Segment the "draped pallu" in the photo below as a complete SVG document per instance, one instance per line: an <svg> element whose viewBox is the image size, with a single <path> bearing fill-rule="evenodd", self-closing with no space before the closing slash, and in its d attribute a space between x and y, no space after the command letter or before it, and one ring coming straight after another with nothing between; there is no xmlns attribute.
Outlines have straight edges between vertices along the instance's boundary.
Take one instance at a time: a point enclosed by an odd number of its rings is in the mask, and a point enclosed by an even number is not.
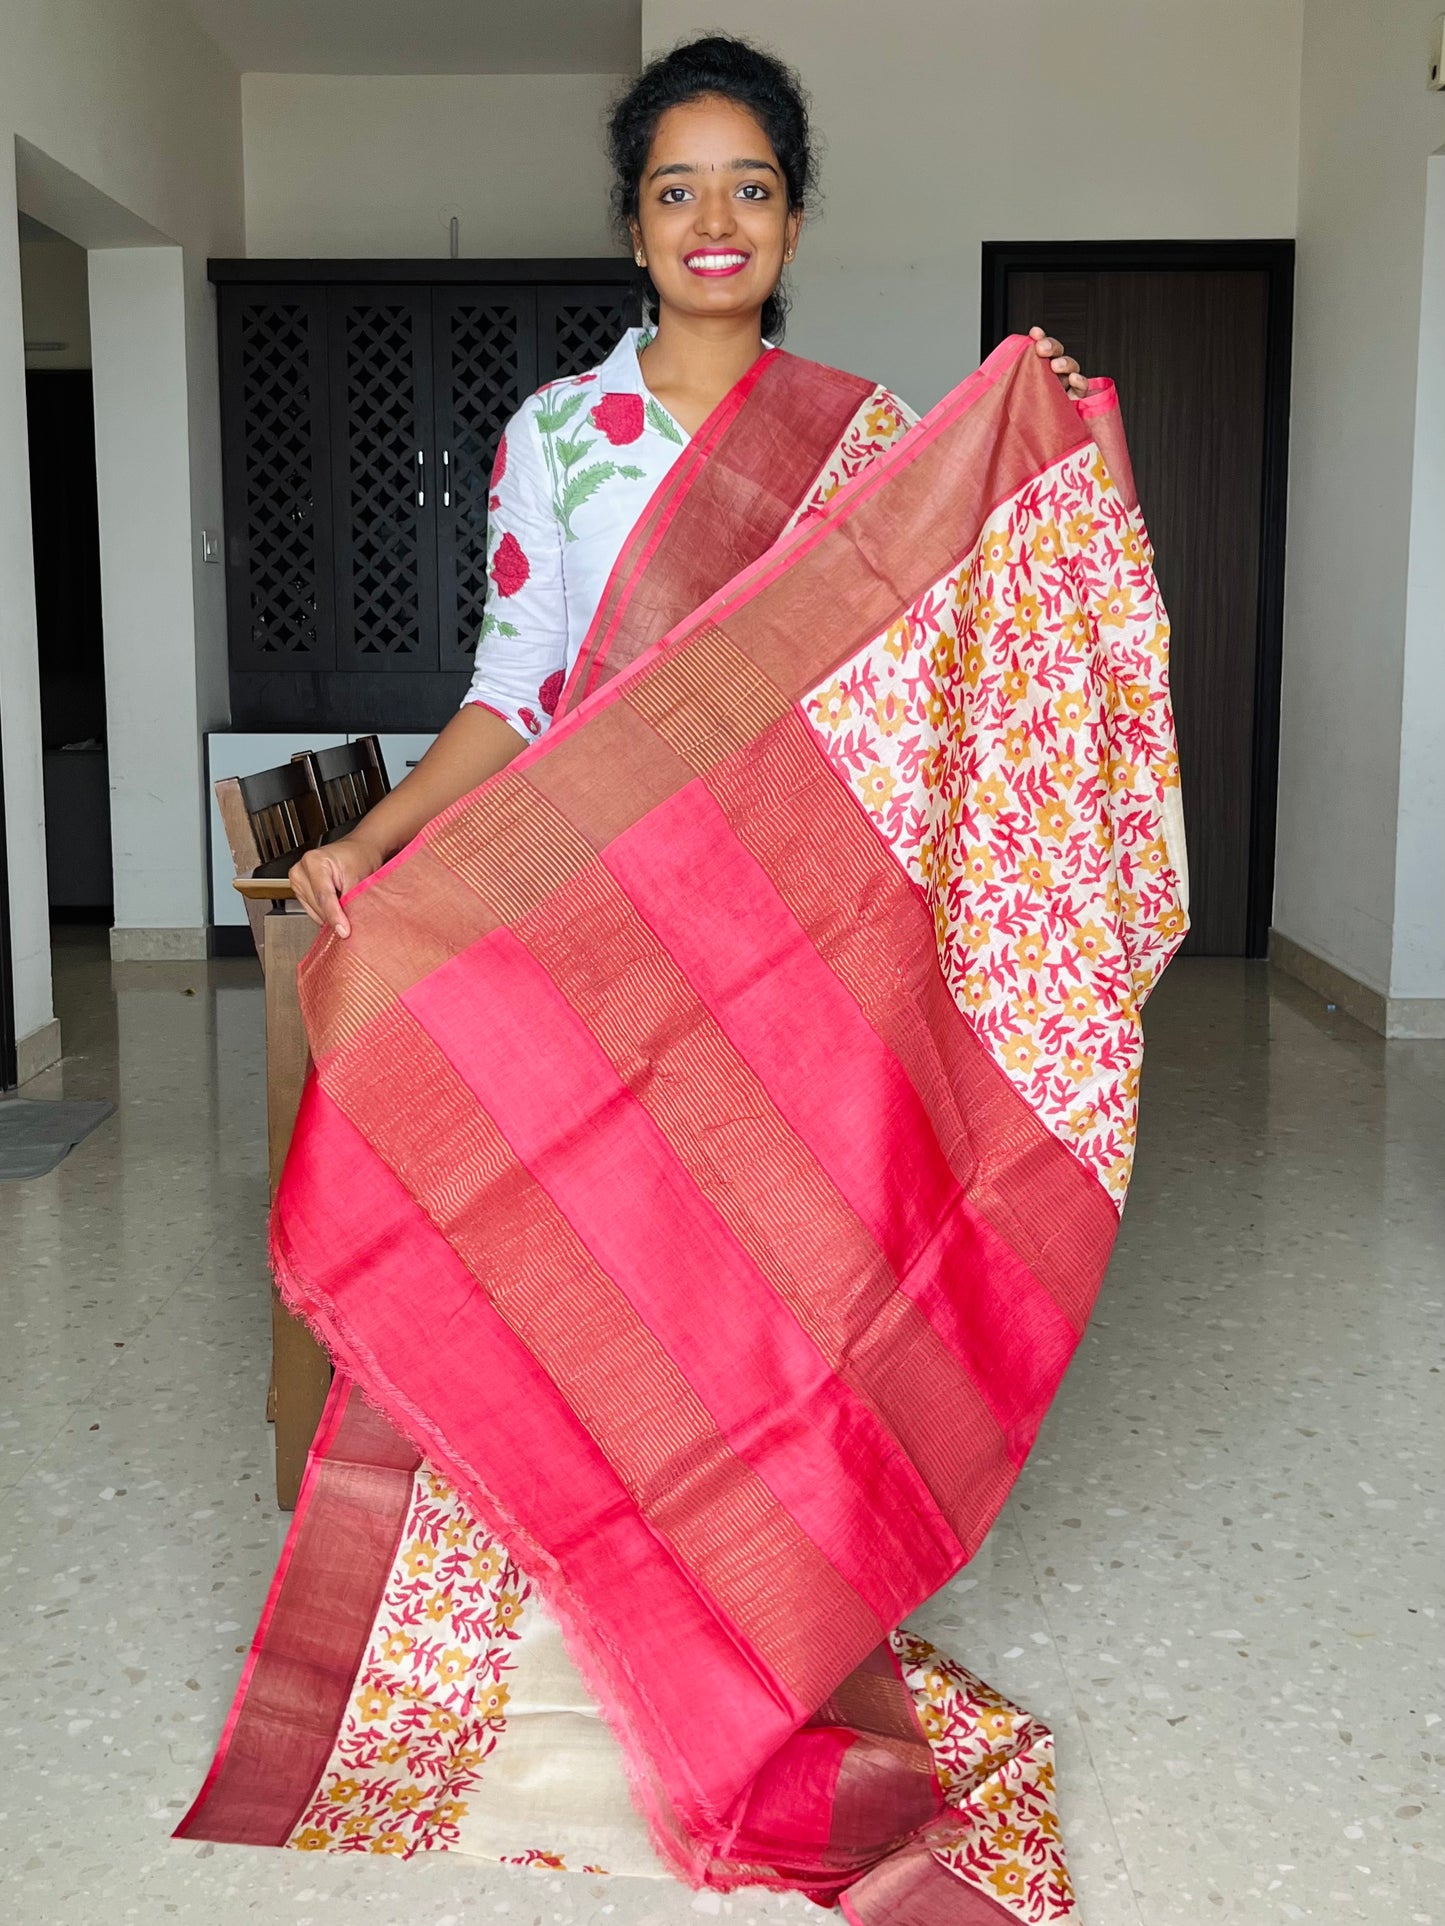
<svg viewBox="0 0 1445 1926"><path fill-rule="evenodd" d="M793 1886L869 1925L1073 1917L1057 1857L1023 1852L1006 1878L984 1846L1010 1748L948 1750L944 1701L963 1675L896 1628L978 1548L1022 1463L1092 1307L1116 1229L1132 1156L1143 998L1185 930L1184 861L1166 670L1167 635L1110 387L1075 405L1017 337L879 459L796 515L819 459L803 435L788 466L787 412L757 410L769 379L816 403L820 447L861 399L786 356L662 487L622 558L550 732L350 895L351 938L319 941L300 984L315 1063L272 1221L276 1277L341 1367L283 1569L189 1836L287 1839L325 1767L424 1468L527 1573L623 1748L633 1797L665 1865L693 1884ZM708 594L708 530L729 530L729 580Z"/></svg>

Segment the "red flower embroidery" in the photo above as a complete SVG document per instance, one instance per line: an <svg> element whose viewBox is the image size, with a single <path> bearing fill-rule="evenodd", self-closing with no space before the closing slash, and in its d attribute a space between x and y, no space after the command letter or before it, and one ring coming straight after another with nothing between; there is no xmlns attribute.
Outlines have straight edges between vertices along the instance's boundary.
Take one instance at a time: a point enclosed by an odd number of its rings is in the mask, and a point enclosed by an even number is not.
<svg viewBox="0 0 1445 1926"><path fill-rule="evenodd" d="M521 708L518 712L520 719L529 732L535 736L540 734L542 726L534 712L528 708Z"/></svg>
<svg viewBox="0 0 1445 1926"><path fill-rule="evenodd" d="M643 432L644 420L644 407L642 397L634 393L606 393L590 412L590 418L594 426L615 446L630 444L638 439Z"/></svg>
<svg viewBox="0 0 1445 1926"><path fill-rule="evenodd" d="M559 670L544 680L539 692L539 702L544 712L550 717L555 714L564 683L564 672Z"/></svg>
<svg viewBox="0 0 1445 1926"><path fill-rule="evenodd" d="M504 534L497 548L491 565L490 574L500 595L506 597L513 595L524 586L530 576L530 565L514 535L509 531Z"/></svg>
<svg viewBox="0 0 1445 1926"><path fill-rule="evenodd" d="M492 487L495 489L503 479L506 471L508 454L505 434L499 441L494 461L492 473Z"/></svg>

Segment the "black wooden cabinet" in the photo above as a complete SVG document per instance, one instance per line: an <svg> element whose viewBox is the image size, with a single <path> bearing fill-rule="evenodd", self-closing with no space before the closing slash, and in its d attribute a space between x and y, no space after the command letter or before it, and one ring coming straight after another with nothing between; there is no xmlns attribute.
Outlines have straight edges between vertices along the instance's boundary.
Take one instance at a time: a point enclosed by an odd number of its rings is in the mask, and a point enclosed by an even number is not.
<svg viewBox="0 0 1445 1926"><path fill-rule="evenodd" d="M634 279L627 262L215 262L210 265L218 296L232 720L236 727L430 728L443 722L466 688L485 595L487 488L497 442L508 418L538 383L596 366L638 313Z"/></svg>

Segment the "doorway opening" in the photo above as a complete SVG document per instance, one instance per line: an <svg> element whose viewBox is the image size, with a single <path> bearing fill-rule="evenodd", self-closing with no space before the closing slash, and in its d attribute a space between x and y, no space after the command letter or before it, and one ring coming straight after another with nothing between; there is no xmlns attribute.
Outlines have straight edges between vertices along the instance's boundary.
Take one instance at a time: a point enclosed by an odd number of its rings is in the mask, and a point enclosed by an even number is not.
<svg viewBox="0 0 1445 1926"><path fill-rule="evenodd" d="M19 227L32 523L49 905L52 925L111 925L114 900L87 256L86 250L23 212Z"/></svg>

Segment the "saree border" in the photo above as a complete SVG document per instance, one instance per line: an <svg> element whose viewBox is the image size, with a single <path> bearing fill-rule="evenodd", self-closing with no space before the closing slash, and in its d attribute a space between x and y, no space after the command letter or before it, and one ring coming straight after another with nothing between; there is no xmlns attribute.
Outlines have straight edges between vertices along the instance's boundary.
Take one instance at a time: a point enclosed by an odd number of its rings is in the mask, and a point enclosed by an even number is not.
<svg viewBox="0 0 1445 1926"><path fill-rule="evenodd" d="M595 612L558 702L557 715L564 714L581 699L576 692L584 671L590 673L590 657L602 646L602 629L615 627L623 612L622 591L648 563L701 469L759 381L767 365L784 353L781 348L768 349L754 362L693 435L657 485L614 562ZM639 530L649 529L639 549Z"/></svg>
<svg viewBox="0 0 1445 1926"><path fill-rule="evenodd" d="M171 1836L283 1847L306 1808L332 1750L395 1556L405 1521L418 1451L377 1412L367 1412L349 1376L336 1372L308 1458L294 1513L212 1762L200 1790ZM253 1799L231 1794L226 1783L233 1765L254 1778L256 1761L241 1765L239 1756L253 1724L264 1728L274 1717L256 1698L272 1672L290 1671L292 1662L271 1648L277 1625L307 1611L306 1595L316 1579L304 1569L310 1546L302 1547L304 1528L342 1499L327 1487L331 1455L350 1416L372 1424L384 1423L413 1461L412 1470L386 1466L397 1476L387 1482L390 1508L376 1507L381 1531L351 1536L351 1581L359 1606L334 1662L313 1670L317 1709L331 1735L324 1744L280 1743L285 1734L272 1733L266 1751L271 1813L263 1819Z"/></svg>
<svg viewBox="0 0 1445 1926"><path fill-rule="evenodd" d="M669 536L680 548L665 587L676 608L651 617L657 632L632 656L633 661L707 596L690 569L698 551L678 523L691 506L711 518L721 505L693 504L694 488L737 486L741 477L758 496L757 479L765 475L773 510L766 518L755 514L746 529L743 566L775 544L875 384L773 347L755 361L709 416L663 478L614 561L598 607L558 703L557 715L571 712L617 671L608 671L640 586L669 572ZM768 425L780 415L789 422L788 436L780 443ZM750 435L767 439L767 459L746 444ZM745 404L756 396L758 407L745 413Z"/></svg>

